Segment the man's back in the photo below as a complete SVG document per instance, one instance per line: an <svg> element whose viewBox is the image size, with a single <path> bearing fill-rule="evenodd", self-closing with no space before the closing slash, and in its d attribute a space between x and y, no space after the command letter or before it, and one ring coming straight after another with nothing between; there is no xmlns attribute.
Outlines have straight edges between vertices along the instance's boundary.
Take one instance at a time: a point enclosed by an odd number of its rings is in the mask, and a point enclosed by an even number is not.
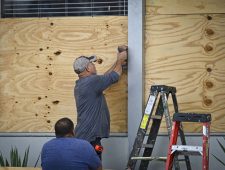
<svg viewBox="0 0 225 170"><path fill-rule="evenodd" d="M116 72L112 71L111 73L104 75L91 75L87 77L81 78L76 81L76 85L74 91L74 95L76 100L77 112L78 113L77 118L77 124L75 130L75 135L77 138L84 139L90 142L95 140L96 137L105 138L109 137L110 127L110 117L108 108L106 100L102 92L108 87L119 80L119 76Z"/></svg>
<svg viewBox="0 0 225 170"><path fill-rule="evenodd" d="M83 170L96 169L101 166L101 162L95 151L89 142L71 137L69 138L57 138L53 139L48 142L43 146L41 160L42 158L42 166L43 170Z"/></svg>

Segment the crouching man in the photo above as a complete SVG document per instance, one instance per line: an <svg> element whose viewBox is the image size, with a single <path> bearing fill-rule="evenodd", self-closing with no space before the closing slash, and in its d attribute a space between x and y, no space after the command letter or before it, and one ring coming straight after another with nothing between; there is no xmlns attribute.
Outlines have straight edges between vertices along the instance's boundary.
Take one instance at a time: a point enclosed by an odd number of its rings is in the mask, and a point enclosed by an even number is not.
<svg viewBox="0 0 225 170"><path fill-rule="evenodd" d="M56 138L53 139L44 144L41 155L41 165L43 170L102 170L102 167L100 159L94 149L90 143L84 140L75 138L74 135L74 125L72 121L68 118L61 118L63 119L58 120L55 125L55 132Z"/></svg>

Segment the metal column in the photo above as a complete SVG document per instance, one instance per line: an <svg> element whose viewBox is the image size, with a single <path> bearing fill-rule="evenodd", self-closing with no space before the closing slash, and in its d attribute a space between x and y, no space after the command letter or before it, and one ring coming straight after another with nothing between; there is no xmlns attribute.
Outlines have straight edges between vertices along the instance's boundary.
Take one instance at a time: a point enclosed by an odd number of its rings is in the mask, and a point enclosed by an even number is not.
<svg viewBox="0 0 225 170"><path fill-rule="evenodd" d="M128 64L128 133L129 151L131 151L136 135L137 130L141 119L144 107L144 80L144 32L145 4L145 0L129 0L128 3L128 47L129 51Z"/></svg>

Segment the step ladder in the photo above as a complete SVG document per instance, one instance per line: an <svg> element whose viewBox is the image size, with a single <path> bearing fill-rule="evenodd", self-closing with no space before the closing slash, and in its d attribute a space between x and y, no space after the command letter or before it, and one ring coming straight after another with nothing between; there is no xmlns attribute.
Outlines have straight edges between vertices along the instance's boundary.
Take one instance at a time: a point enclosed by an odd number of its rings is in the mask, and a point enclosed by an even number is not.
<svg viewBox="0 0 225 170"><path fill-rule="evenodd" d="M163 85L152 85L150 91L150 93L145 110L140 123L134 143L132 151L131 151L127 165L127 169L134 170L137 162L137 160L141 160L140 166L138 169L142 170L146 170L148 168L149 162L153 160L157 160L166 161L167 157L157 156L151 157L153 150L154 146L158 133L163 116L164 115L168 132L168 136L169 138L172 130L172 119L171 121L168 105L168 98L171 94L175 112L178 112L178 106L176 96L176 89L177 88ZM186 145L184 134L181 128L178 129L180 134L182 145ZM174 161L175 169L178 170L180 169L178 160L175 155ZM190 170L191 168L189 157L185 156L186 165ZM146 133L149 127L150 119L152 122L150 128L149 134ZM146 145L143 143L145 136L148 136ZM139 156L141 149L143 149L143 156ZM153 108L157 105L156 109ZM155 114L152 112L155 111Z"/></svg>
<svg viewBox="0 0 225 170"><path fill-rule="evenodd" d="M208 142L210 134L210 130L211 114L207 114L187 113L175 113L173 116L173 129L171 134L170 141L168 149L168 154L166 164L166 170L172 170L174 158L175 156L178 157L178 155L198 155L202 156L202 169L204 170L208 170L209 168L209 144ZM182 122L195 122L202 123L203 129L203 139L202 146L195 146L181 145L177 145L178 131Z"/></svg>

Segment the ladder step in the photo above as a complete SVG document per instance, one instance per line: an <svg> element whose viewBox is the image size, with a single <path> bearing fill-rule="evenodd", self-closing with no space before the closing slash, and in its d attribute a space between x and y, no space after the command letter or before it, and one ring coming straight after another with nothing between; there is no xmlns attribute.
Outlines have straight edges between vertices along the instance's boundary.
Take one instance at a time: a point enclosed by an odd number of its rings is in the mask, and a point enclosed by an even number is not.
<svg viewBox="0 0 225 170"><path fill-rule="evenodd" d="M202 146L197 146L181 145L172 145L172 153L177 152L180 154L185 155L203 155L202 151L203 152Z"/></svg>
<svg viewBox="0 0 225 170"><path fill-rule="evenodd" d="M153 160L162 161L166 161L167 159L167 157L131 157L132 160Z"/></svg>
<svg viewBox="0 0 225 170"><path fill-rule="evenodd" d="M173 118L174 121L189 122L210 122L211 120L211 114L207 114L193 113L174 113Z"/></svg>
<svg viewBox="0 0 225 170"><path fill-rule="evenodd" d="M155 146L152 144L142 144L142 148L153 148Z"/></svg>
<svg viewBox="0 0 225 170"><path fill-rule="evenodd" d="M160 120L162 119L162 116L160 115L153 115L152 114L151 119L155 119Z"/></svg>

